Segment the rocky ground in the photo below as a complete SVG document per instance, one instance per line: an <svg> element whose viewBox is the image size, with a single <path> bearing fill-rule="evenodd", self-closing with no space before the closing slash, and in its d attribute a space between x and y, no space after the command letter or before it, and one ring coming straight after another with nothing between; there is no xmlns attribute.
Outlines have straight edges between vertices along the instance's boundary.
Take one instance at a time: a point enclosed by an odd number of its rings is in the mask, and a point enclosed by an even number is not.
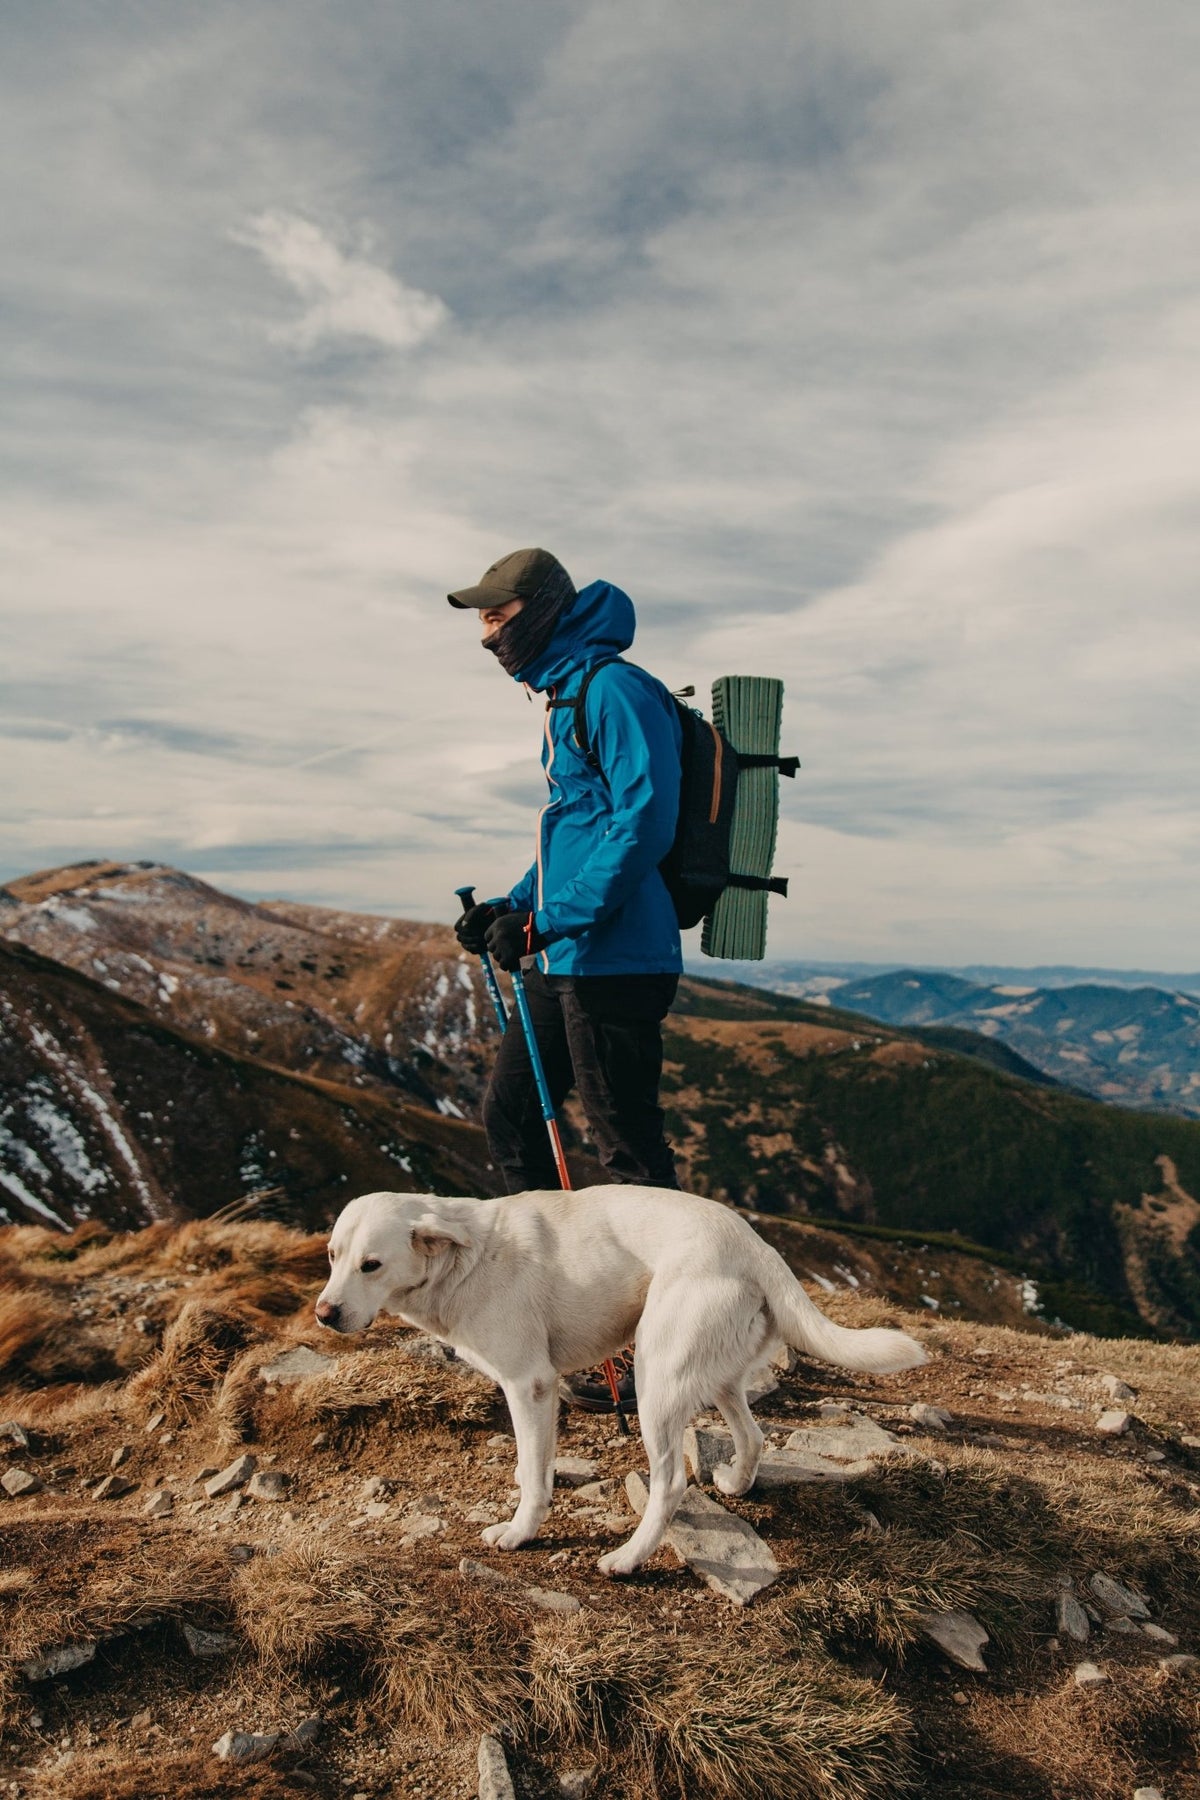
<svg viewBox="0 0 1200 1800"><path fill-rule="evenodd" d="M717 1417L700 1419L688 1447L696 1480L670 1542L637 1577L614 1583L597 1573L596 1557L633 1526L644 1456L606 1420L563 1413L559 1499L538 1545L509 1556L483 1548L478 1532L510 1503L513 1448L502 1400L488 1384L399 1327L377 1327L362 1340L330 1340L310 1323L324 1240L248 1217L73 1234L25 1226L0 1233L0 1793L93 1800L222 1795L431 1796L596 1794L877 1800L905 1792L998 1800L1200 1794L1200 1350L977 1323L885 1300L854 1243L841 1247L859 1287L812 1282L813 1297L844 1324L903 1323L932 1353L921 1371L875 1379L804 1363L770 1376L756 1409L771 1446L758 1487L742 1501L718 1495L708 1478L720 1452ZM815 1236L791 1260L822 1267Z"/></svg>

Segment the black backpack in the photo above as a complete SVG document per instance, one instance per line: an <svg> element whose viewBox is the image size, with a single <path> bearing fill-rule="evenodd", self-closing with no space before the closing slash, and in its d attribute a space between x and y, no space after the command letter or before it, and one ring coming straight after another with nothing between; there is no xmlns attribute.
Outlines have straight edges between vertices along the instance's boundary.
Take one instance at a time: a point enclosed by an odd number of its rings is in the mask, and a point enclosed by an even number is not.
<svg viewBox="0 0 1200 1800"><path fill-rule="evenodd" d="M744 875L730 870L730 848L739 768L769 766L792 778L796 773L798 758L739 754L721 729L672 693L682 729L680 802L675 838L659 868L672 899L680 928L687 929L700 923L728 885L787 895L787 878ZM587 731L586 698L591 682L600 669L623 659L613 656L588 668L574 697L548 701L550 708L573 707L575 739L589 766L604 777Z"/></svg>

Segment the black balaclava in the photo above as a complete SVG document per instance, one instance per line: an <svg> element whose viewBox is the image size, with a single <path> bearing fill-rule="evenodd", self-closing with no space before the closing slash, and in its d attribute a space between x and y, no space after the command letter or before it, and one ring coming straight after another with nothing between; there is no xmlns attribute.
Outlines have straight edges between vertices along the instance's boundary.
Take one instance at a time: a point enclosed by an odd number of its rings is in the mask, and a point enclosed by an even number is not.
<svg viewBox="0 0 1200 1800"><path fill-rule="evenodd" d="M526 600L522 608L482 641L483 648L493 653L510 676L517 677L521 669L529 667L548 646L560 617L574 598L575 590L564 568L558 567L548 577L536 594Z"/></svg>

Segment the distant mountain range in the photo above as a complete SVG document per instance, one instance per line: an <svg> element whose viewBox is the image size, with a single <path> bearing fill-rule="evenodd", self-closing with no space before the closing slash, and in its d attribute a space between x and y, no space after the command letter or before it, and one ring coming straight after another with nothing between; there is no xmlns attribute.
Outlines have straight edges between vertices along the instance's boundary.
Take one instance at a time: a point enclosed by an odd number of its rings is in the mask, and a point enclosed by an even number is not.
<svg viewBox="0 0 1200 1800"><path fill-rule="evenodd" d="M770 963L751 968L748 979L775 991L857 1012L893 1025L933 1025L974 1032L1005 1044L1048 1077L1094 1097L1121 1105L1200 1118L1200 977L1162 978L1196 982L1196 993L1127 981L1031 981L1022 977L1076 972L1008 969L992 972L1004 979L976 980L972 974L909 968L850 972L850 966Z"/></svg>
<svg viewBox="0 0 1200 1800"><path fill-rule="evenodd" d="M448 928L276 902L251 905L165 866L88 863L20 879L0 889L0 1221L70 1225L90 1219L122 1227L212 1211L250 1191L269 1191L282 1218L319 1226L354 1192L383 1186L483 1195L497 1191L477 1110L497 1039L476 960L463 956ZM663 1098L684 1184L776 1221L768 1228L786 1240L788 1218L827 1221L895 1248L897 1268L915 1248L913 1280L930 1283L929 1304L965 1307L1027 1290L1030 1305L1085 1329L1200 1334L1200 1122L1103 1105L1064 1090L1000 1036L943 1024L881 1024L837 1006L716 980L685 979L667 1029ZM568 1154L578 1186L600 1178L574 1110L567 1108ZM961 997L945 986L926 998L943 1006ZM899 976L896 1005L918 1005Z"/></svg>

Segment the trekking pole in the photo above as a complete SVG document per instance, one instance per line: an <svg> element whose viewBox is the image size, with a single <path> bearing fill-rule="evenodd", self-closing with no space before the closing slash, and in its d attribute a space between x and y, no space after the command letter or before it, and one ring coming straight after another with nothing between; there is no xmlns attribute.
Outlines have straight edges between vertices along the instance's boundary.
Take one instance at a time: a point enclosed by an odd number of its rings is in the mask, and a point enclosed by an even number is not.
<svg viewBox="0 0 1200 1800"><path fill-rule="evenodd" d="M515 1001L524 1034L527 1050L560 1184L563 1190L572 1191L572 1185L559 1130L558 1124L537 1042L520 966L511 973ZM479 954L502 1034L507 1031L509 1020L490 955L485 950ZM604 1358L603 1371L611 1393L621 1435L629 1436L629 1427L620 1397L615 1367L611 1358ZM454 890L465 911L475 904L473 887L469 886Z"/></svg>

